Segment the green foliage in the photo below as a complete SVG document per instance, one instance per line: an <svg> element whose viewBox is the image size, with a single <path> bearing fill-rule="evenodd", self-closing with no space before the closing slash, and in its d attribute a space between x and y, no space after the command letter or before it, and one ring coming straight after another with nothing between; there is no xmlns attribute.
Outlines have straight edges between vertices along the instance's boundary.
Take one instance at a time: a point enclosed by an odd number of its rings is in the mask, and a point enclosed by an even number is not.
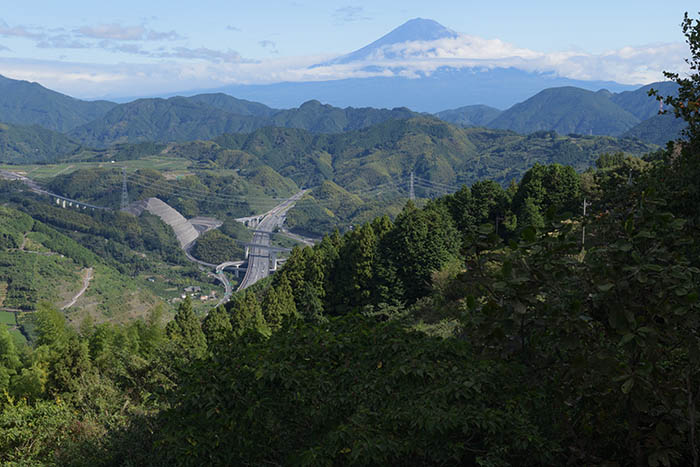
<svg viewBox="0 0 700 467"><path fill-rule="evenodd" d="M7 326L3 325L0 328L0 391L4 392L10 390L10 383L11 379L17 372L21 365L20 359L13 339L8 330Z"/></svg>
<svg viewBox="0 0 700 467"><path fill-rule="evenodd" d="M4 465L53 465L57 460L57 455L73 435L73 422L70 407L64 404L52 401L43 401L32 405L21 399L17 402L3 403L3 408L0 412L0 431L3 435L0 439L0 462Z"/></svg>
<svg viewBox="0 0 700 467"><path fill-rule="evenodd" d="M522 212L526 200L530 199L534 206L543 211L550 210L554 212L577 212L580 199L580 179L572 167L555 164L544 166L536 164L526 172L513 197L512 203L514 212Z"/></svg>
<svg viewBox="0 0 700 467"><path fill-rule="evenodd" d="M382 254L392 263L403 289L403 299L410 303L425 295L431 286L431 276L432 272L439 269L457 254L460 246L459 239L452 220L446 210L437 205L429 209L419 210L409 202L395 221L393 229L385 235L379 247Z"/></svg>
<svg viewBox="0 0 700 467"><path fill-rule="evenodd" d="M197 368L173 395L174 407L164 415L159 454L180 465L211 464L267 464L333 465L338 464L377 465L538 465L551 463L559 449L534 424L537 406L546 404L515 384L519 370L479 359L465 341L449 341L405 331L395 323L380 325L365 318L334 319L321 327L305 324L273 335L268 341L245 345L234 344Z"/></svg>
<svg viewBox="0 0 700 467"><path fill-rule="evenodd" d="M649 143L655 144L664 147L668 141L676 141L682 139L683 131L687 126L685 121L670 114L657 115L643 121L626 132L621 136L628 138L634 138Z"/></svg>

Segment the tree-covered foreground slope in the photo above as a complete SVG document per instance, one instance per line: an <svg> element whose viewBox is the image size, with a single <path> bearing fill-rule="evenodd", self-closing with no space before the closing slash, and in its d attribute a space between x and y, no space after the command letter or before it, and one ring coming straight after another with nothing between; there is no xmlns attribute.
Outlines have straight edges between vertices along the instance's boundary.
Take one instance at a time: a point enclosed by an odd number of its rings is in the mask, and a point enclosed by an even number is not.
<svg viewBox="0 0 700 467"><path fill-rule="evenodd" d="M680 94L668 102L688 124L687 140L667 152L642 159L612 153L598 159L597 170L582 174L561 165L535 165L509 190L492 181L482 181L419 208L409 203L393 221L382 216L349 232L327 236L316 248L295 249L284 268L267 283L239 295L199 320L186 300L164 329L157 315L122 326L85 324L69 329L57 309L39 307L35 347L18 349L0 328L0 385L4 388L0 416L2 463L76 465L566 465L677 466L698 465L698 394L700 386L700 268L698 251L700 151L699 77L689 78L678 78ZM693 69L700 67L700 23L686 16L683 25L690 44ZM577 208L584 199L590 204L584 218Z"/></svg>

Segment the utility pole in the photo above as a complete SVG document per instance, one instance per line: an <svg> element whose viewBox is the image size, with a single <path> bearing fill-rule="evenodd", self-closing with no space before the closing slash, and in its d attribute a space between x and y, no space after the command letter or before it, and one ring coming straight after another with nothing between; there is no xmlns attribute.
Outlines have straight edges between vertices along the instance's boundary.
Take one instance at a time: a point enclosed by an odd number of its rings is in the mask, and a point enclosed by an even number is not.
<svg viewBox="0 0 700 467"><path fill-rule="evenodd" d="M123 211L128 207L129 203L127 187L126 168L122 166L122 183L121 206L121 210Z"/></svg>
<svg viewBox="0 0 700 467"><path fill-rule="evenodd" d="M583 204L583 215L584 219L582 219L582 238L581 245L582 251L585 247L585 219L586 215L587 207L591 205L591 203L588 203L586 199L584 197Z"/></svg>
<svg viewBox="0 0 700 467"><path fill-rule="evenodd" d="M414 181L414 173L415 172L411 171L410 176L409 195L411 201L415 201Z"/></svg>

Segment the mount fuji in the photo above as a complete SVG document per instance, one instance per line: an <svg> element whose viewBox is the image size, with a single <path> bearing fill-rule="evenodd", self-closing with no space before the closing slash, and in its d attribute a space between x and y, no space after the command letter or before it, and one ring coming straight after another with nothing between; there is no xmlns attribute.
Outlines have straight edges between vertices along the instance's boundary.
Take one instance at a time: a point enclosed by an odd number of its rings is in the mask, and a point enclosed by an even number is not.
<svg viewBox="0 0 700 467"><path fill-rule="evenodd" d="M407 107L415 111L432 112L468 105L481 104L503 109L528 98L546 88L572 86L594 91L606 89L614 93L636 89L639 85L626 85L610 81L591 81L572 79L560 76L552 71L532 71L518 65L521 55L535 52L515 48L498 40L487 40L460 34L430 19L417 18L408 21L377 40L353 52L310 66L308 70L340 70L350 77L343 79L250 85L232 85L212 90L227 93L239 98L261 102L272 107L283 108L295 107L306 101L314 99L339 107Z"/></svg>

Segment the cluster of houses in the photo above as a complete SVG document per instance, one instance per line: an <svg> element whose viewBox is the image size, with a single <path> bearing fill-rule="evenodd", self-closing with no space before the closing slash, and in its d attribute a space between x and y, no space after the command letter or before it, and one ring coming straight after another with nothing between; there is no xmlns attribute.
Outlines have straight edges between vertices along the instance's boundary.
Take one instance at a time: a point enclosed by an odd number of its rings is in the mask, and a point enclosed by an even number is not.
<svg viewBox="0 0 700 467"><path fill-rule="evenodd" d="M193 300L198 298L201 302L205 302L211 300L215 300L217 299L215 290L211 290L210 294L203 293L200 286L189 286L184 288L182 293L179 298L177 296L172 302L178 302L185 299L188 295Z"/></svg>

